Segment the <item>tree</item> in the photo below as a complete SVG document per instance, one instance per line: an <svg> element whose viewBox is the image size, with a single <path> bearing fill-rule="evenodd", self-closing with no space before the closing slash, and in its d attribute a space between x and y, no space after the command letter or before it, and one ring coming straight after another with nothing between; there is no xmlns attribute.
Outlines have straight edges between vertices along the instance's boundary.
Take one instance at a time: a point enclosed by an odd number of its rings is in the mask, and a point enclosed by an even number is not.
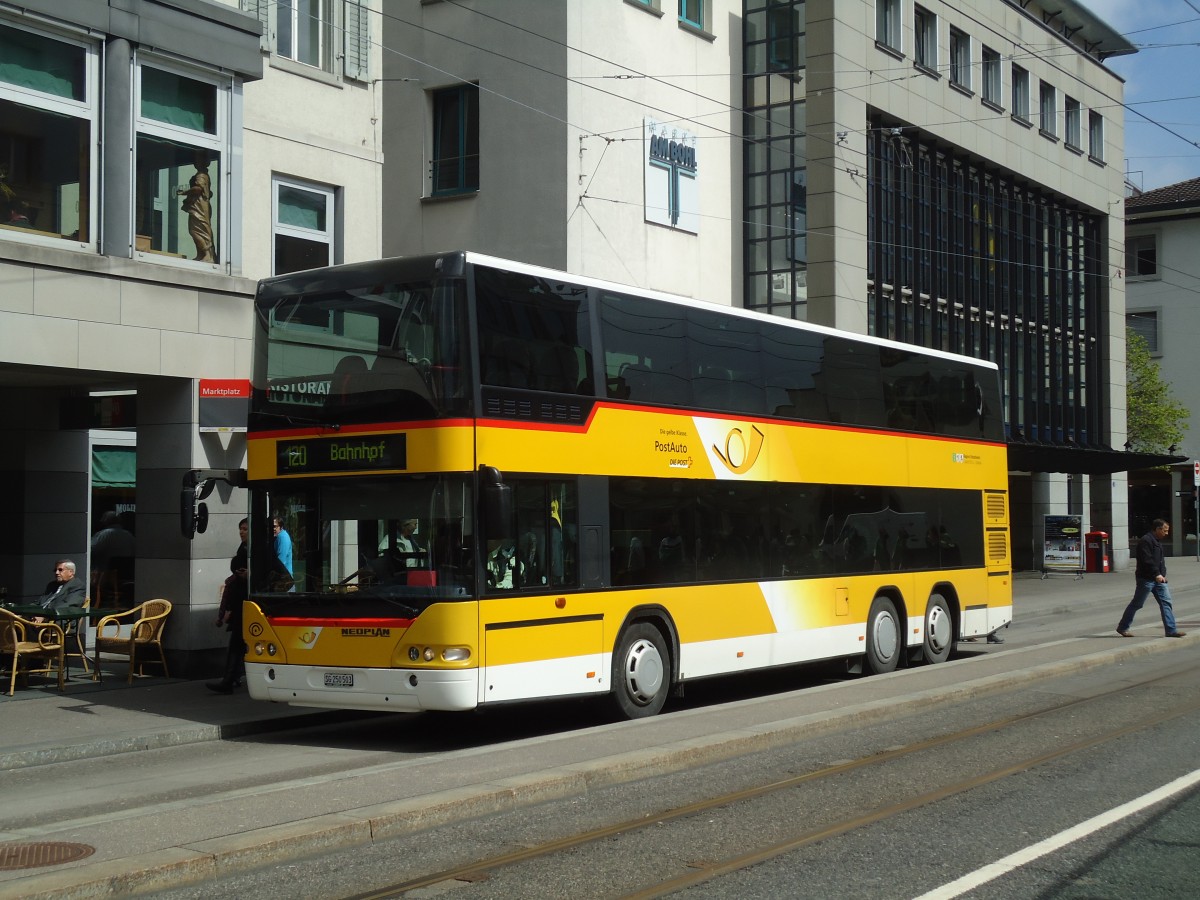
<svg viewBox="0 0 1200 900"><path fill-rule="evenodd" d="M1142 336L1127 328L1127 426L1130 449L1138 452L1163 453L1181 441L1189 426L1190 410L1172 397L1170 385L1162 380L1158 364L1151 356L1148 344Z"/></svg>

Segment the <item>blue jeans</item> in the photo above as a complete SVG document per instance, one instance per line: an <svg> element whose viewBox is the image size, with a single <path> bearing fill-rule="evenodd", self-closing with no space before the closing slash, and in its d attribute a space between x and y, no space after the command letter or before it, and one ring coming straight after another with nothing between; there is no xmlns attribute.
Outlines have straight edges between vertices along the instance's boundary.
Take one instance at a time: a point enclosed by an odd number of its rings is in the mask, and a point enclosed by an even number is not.
<svg viewBox="0 0 1200 900"><path fill-rule="evenodd" d="M1141 609L1149 595L1153 594L1160 607L1161 615L1166 634L1173 634L1176 630L1176 623L1173 613L1170 591L1167 583L1150 580L1137 579L1135 592L1133 597L1123 613L1117 631L1125 631L1129 629L1137 611Z"/></svg>

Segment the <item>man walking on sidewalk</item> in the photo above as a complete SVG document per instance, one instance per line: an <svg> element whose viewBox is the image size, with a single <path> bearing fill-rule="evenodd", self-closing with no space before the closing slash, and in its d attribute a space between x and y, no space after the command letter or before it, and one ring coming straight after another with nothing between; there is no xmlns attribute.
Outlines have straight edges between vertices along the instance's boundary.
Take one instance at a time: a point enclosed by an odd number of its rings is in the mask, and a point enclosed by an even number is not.
<svg viewBox="0 0 1200 900"><path fill-rule="evenodd" d="M1169 535L1171 525L1162 519L1154 519L1152 530L1139 540L1136 550L1135 593L1126 608L1116 629L1122 637L1133 637L1129 630L1136 612L1141 609L1147 597L1152 593L1159 605L1166 637L1183 637L1185 633L1177 629L1173 612L1170 592L1167 581L1165 559L1161 541Z"/></svg>

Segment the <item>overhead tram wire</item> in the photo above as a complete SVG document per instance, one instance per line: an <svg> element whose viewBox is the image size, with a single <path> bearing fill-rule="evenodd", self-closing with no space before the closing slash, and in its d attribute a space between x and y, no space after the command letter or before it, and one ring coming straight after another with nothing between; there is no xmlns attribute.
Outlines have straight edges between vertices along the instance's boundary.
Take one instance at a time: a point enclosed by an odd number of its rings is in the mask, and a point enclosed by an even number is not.
<svg viewBox="0 0 1200 900"><path fill-rule="evenodd" d="M580 79L563 75L508 55L432 29L380 10L376 14L432 35L456 42L548 75L577 83L581 86L626 102L637 103L673 118L673 121L688 122L717 134L697 138L732 138L753 143L762 143L765 139L743 134L737 134L697 120L696 116L679 115L634 99L587 84ZM446 4L560 46L566 49L627 71L637 77L650 79L672 90L676 90L721 107L714 115L727 111L767 121L768 116L749 112L743 107L726 104L721 100L666 81L659 77L647 74L615 61L572 46L563 42L464 5L456 0L442 0ZM779 134L772 135L771 140L787 137L800 137L829 145L833 149L841 148L843 152L854 154L865 158L866 153L814 132L797 132L788 128ZM554 114L480 85L480 89L534 112L541 114L574 128L585 134L592 134L602 138L607 136L574 124ZM445 75L463 80L462 77L379 42L380 48ZM1200 145L1174 132L1142 113L1119 101L1113 101L1112 106L1122 106L1129 111L1136 113L1148 122L1157 125L1194 146ZM835 91L853 91L876 85L876 80L860 85L830 88ZM1040 59L1053 58L1053 54L1041 53L1027 48L1026 56ZM941 125L962 124L963 120L959 119L951 122L907 126L922 128L934 127ZM912 73L906 69L904 75L887 81L899 81L909 77L919 77L920 73ZM1075 56L1079 49L1063 48L1063 54ZM965 121L978 123L987 121L995 116L980 119L969 119ZM855 133L866 134L871 129L848 129ZM862 70L872 74L890 71L886 70ZM1153 26L1140 31L1170 26ZM1018 54L1011 54L1010 59L1018 59ZM749 77L752 73L743 73L742 77Z"/></svg>
<svg viewBox="0 0 1200 900"><path fill-rule="evenodd" d="M865 165L866 152L811 131L801 132L785 129L767 139L745 134L739 134L699 121L696 115L681 115L627 96L606 90L460 38L445 34L390 13L379 10L376 14L432 35L461 44L556 78L562 78L621 101L637 104L668 116L674 122L686 122L715 133L707 136L698 135L697 139L730 138L751 143L765 143L789 137L802 137L806 140L819 142L861 158L860 162ZM685 93L720 107L713 115L731 112L769 122L769 116L748 111L743 107L726 104L721 100L668 82L607 58L571 46L565 43L463 5L456 0L442 0L447 4L589 57L661 84L665 87ZM526 109L602 139L612 133L600 133L577 125L559 116L479 84L479 89ZM379 42L380 49L460 81L464 77ZM861 85L834 87L833 91L850 92L877 85L881 82L872 80ZM894 82L922 76L906 69L904 75L886 80ZM959 119L952 122L905 126L920 128L935 127L940 124L960 124L965 120ZM979 119L970 119L964 121L980 123L998 117L994 115ZM853 133L866 134L871 129L848 129ZM1153 119L1139 112L1142 117L1153 123ZM1033 51L1029 51L1030 56L1043 58ZM1113 106L1124 105L1115 100ZM1069 50L1072 55L1080 51Z"/></svg>
<svg viewBox="0 0 1200 900"><path fill-rule="evenodd" d="M865 165L866 151L857 150L842 143L813 132L798 132L788 129L777 135L773 135L770 139L735 133L696 121L694 116L681 116L664 109L657 108L635 99L590 85L580 83L581 86L625 102L635 103L673 117L675 121L694 123L698 127L718 132L711 137L731 138L748 143L767 143L788 137L801 137L827 144L833 149L840 149L844 152L863 157L862 161ZM371 10L381 17L390 19L435 36L446 39L532 69L553 77L573 81L573 79L559 73L547 70L534 64L453 36L442 33L402 18L397 15ZM457 0L442 0L448 4L453 5L459 8L496 21L550 42L559 44L567 49L582 53L595 59L641 75L643 74L627 66L587 52L578 50L556 40L496 18L461 5ZM478 88L536 114L545 116L570 127L577 128L582 134L595 136L602 139L609 140L607 136L579 126L550 112L480 85ZM379 42L372 42L377 44L382 50L404 58L413 63L459 81L464 81L464 77ZM740 107L724 104L720 100L665 82L660 82L666 87L684 92L723 108L715 113L729 111L745 115L755 115ZM837 91L851 91L878 85L878 81L872 81L862 85L832 88ZM593 195L586 195L590 199L626 205L627 201L614 200ZM908 78L923 77L919 72L907 72L902 76L888 81L900 81ZM873 240L866 234L854 234L852 235L869 243ZM960 254L952 254L967 259L977 259L976 255ZM808 231L809 236L827 236L815 231ZM850 129L856 133L865 134L873 129L857 130ZM724 217L707 216L722 221L733 221ZM1148 121L1155 124L1153 119L1140 113L1137 113ZM902 127L918 128L929 127L928 123L926 126L912 125ZM964 121L960 119L953 123L939 123L942 124L960 124ZM988 119L967 120L979 123ZM1056 272L1061 270L1053 267L1047 271ZM1128 109L1128 104L1112 104L1120 105ZM748 220L742 219L743 224L749 224ZM956 192L965 197L966 192ZM902 247L899 249L917 249L914 247L906 248ZM653 76L643 76L656 80ZM767 119L759 115L755 118ZM988 116L989 120L996 116ZM889 129L874 129L875 130L891 130Z"/></svg>

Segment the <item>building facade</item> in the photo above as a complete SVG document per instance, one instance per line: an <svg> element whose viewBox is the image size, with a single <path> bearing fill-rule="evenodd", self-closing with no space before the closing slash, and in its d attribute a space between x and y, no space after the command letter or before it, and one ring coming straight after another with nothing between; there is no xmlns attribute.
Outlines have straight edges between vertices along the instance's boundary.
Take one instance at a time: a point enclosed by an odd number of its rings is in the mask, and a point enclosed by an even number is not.
<svg viewBox="0 0 1200 900"><path fill-rule="evenodd" d="M305 3L307 19L279 20L279 4L207 0L28 0L0 6L0 385L6 422L0 465L14 489L0 514L0 581L11 598L40 596L59 558L76 560L81 577L91 578L90 540L105 513L115 512L134 537L134 557L112 581L90 578L93 603L112 608L163 596L175 604L165 635L172 673L197 677L219 666L226 639L211 623L247 505L243 492L225 486L208 501L214 516L207 532L191 543L179 533L179 491L185 471L244 466L245 443L235 423L202 432L198 412L200 379L248 380L253 292L257 278L312 265L377 256L381 247L377 192L382 155L377 138L378 45L370 40L369 4L346 0Z"/></svg>
<svg viewBox="0 0 1200 900"><path fill-rule="evenodd" d="M1171 386L1172 397L1194 412L1200 405L1200 391L1195 386L1195 342L1200 333L1200 259L1196 258L1200 241L1200 179L1193 179L1126 197L1125 281L1127 326L1145 339L1153 359L1157 362L1162 380ZM1195 414L1177 452L1189 461L1166 469L1156 468L1131 473L1130 496L1131 538L1145 532L1154 518L1163 516L1173 523L1170 550L1174 555L1196 555L1196 505L1191 495L1195 480L1194 461L1200 458L1200 435Z"/></svg>
<svg viewBox="0 0 1200 900"><path fill-rule="evenodd" d="M1126 477L1124 398L1124 283L1111 277L1122 265L1123 84L1103 60L1135 48L1077 2L917 2L901 0L622 0L546 4L531 0L494 3L412 3L385 23L385 253L404 254L460 247L994 360L1002 367L1010 441L1014 560L1022 569L1041 566L1044 515L1078 513L1087 527L1109 532L1118 566L1127 558Z"/></svg>

